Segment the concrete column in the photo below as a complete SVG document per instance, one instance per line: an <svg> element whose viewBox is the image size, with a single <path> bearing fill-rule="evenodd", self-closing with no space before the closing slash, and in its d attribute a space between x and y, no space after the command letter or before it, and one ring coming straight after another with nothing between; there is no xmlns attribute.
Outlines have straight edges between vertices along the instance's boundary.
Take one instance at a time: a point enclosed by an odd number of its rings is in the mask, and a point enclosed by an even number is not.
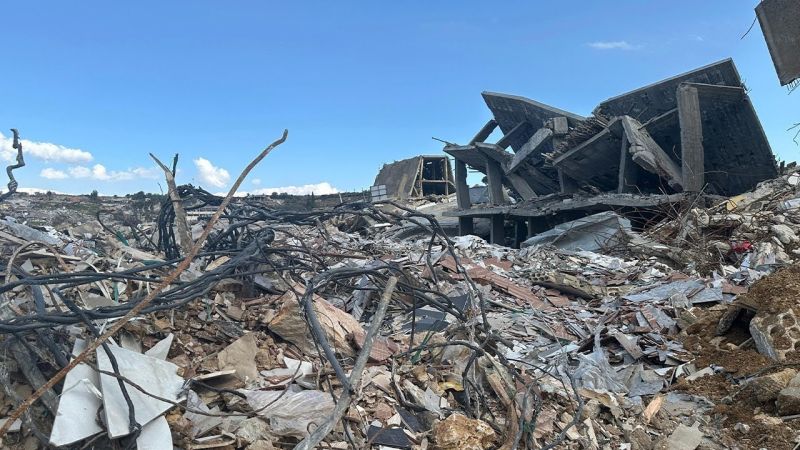
<svg viewBox="0 0 800 450"><path fill-rule="evenodd" d="M474 232L474 221L472 217L458 217L459 229L459 235L463 236L475 233Z"/></svg>
<svg viewBox="0 0 800 450"><path fill-rule="evenodd" d="M491 205L500 205L504 203L503 189L502 184L502 169L499 163L487 157L485 158L485 162L487 169L487 180L489 192L489 197Z"/></svg>
<svg viewBox="0 0 800 450"><path fill-rule="evenodd" d="M494 119L490 119L482 128L473 138L470 142L470 145L479 142L484 142L488 138L498 125Z"/></svg>
<svg viewBox="0 0 800 450"><path fill-rule="evenodd" d="M490 242L493 244L504 245L505 243L504 216L501 214L495 214L491 216Z"/></svg>
<svg viewBox="0 0 800 450"><path fill-rule="evenodd" d="M559 168L558 170L557 168L560 189L562 193L574 193L579 190L578 185L574 180L567 175Z"/></svg>
<svg viewBox="0 0 800 450"><path fill-rule="evenodd" d="M467 182L467 166L463 161L457 160L455 162L455 180L456 186L457 202L459 209L469 209L471 205L469 193L469 188Z"/></svg>
<svg viewBox="0 0 800 450"><path fill-rule="evenodd" d="M680 85L677 90L677 98L682 154L682 167L683 189L687 192L701 192L705 184L704 173L704 155L702 129L702 121L697 88L689 85Z"/></svg>
<svg viewBox="0 0 800 450"><path fill-rule="evenodd" d="M618 185L617 192L620 193L636 192L636 186L638 175L638 165L634 163L633 159L628 150L629 146L629 142L626 134L623 131L620 155L620 163L618 179Z"/></svg>
<svg viewBox="0 0 800 450"><path fill-rule="evenodd" d="M548 223L547 219L544 217L530 217L527 219L528 231L528 238L548 230L551 228Z"/></svg>

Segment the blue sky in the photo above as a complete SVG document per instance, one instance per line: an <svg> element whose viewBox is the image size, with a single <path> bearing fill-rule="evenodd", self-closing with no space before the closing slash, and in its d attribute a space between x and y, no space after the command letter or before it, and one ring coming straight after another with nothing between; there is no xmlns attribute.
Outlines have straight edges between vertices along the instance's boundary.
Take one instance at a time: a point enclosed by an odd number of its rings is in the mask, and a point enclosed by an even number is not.
<svg viewBox="0 0 800 450"><path fill-rule="evenodd" d="M254 171L242 190L327 183L336 190L368 188L383 163L414 155L442 152L433 136L463 144L491 116L479 94L484 90L518 94L585 115L604 99L675 74L733 56L775 152L782 160L798 160L798 150L787 128L800 120L800 91L790 95L779 84L758 23L746 38L740 39L754 19L755 1L640 1L481 2L464 0L428 2L207 2L66 2L46 1L5 3L3 10L1 66L0 157L8 156L9 128L16 127L31 141L27 167L17 172L21 187L77 193L95 190L109 194L159 190L160 175L147 156L151 151L166 161L179 152L179 183L192 182L214 192L223 191L256 153L288 127L289 139Z"/></svg>

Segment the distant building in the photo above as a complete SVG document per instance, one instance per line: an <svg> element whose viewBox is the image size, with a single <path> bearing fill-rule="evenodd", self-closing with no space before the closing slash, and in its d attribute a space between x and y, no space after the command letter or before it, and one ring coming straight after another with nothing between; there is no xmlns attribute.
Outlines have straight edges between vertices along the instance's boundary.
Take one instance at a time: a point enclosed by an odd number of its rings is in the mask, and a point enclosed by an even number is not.
<svg viewBox="0 0 800 450"><path fill-rule="evenodd" d="M446 156L418 156L384 165L378 174L372 187L373 197L378 194L380 198L373 198L377 200L386 198L397 199L418 198L433 195L448 195L455 192L454 178L449 160Z"/></svg>

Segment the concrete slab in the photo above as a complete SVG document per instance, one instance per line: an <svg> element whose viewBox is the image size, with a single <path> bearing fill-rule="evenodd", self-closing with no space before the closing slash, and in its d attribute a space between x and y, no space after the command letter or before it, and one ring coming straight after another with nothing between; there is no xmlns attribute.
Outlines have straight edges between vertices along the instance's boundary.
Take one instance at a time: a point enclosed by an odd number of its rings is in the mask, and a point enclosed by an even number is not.
<svg viewBox="0 0 800 450"><path fill-rule="evenodd" d="M732 59L728 58L694 70L662 80L652 84L620 95L604 101L597 107L596 111L606 117L628 115L643 123L655 117L663 114L677 107L676 90L681 83L688 82L730 86L741 86L742 82Z"/></svg>
<svg viewBox="0 0 800 450"><path fill-rule="evenodd" d="M482 95L504 135L510 133L519 123L526 122L533 126L525 133L521 133L509 140L509 144L515 152L519 151L530 138L536 130L542 127L547 119L558 117L567 117L570 126L574 126L583 121L585 117L520 96L485 91Z"/></svg>
<svg viewBox="0 0 800 450"><path fill-rule="evenodd" d="M117 360L120 374L155 395L177 401L184 382L183 378L177 375L178 366L172 363L117 347L111 346L111 351ZM103 402L109 436L113 439L129 434L128 409L116 377L101 374L100 381L103 394ZM170 409L172 405L144 394L131 386L127 390L133 402L136 419L141 425L145 425ZM112 371L111 362L102 347L97 349L97 364L101 370Z"/></svg>
<svg viewBox="0 0 800 450"><path fill-rule="evenodd" d="M95 418L102 405L100 390L100 378L98 373L86 364L79 364L66 375L62 392L60 398L57 414L54 421L50 437L50 443L57 447L70 444L92 436L104 431L96 422ZM73 356L77 355L85 349L87 344L83 339L76 339L73 351Z"/></svg>
<svg viewBox="0 0 800 450"><path fill-rule="evenodd" d="M136 441L138 450L173 450L173 444L171 431L167 419L163 416L161 416L142 427L142 431Z"/></svg>
<svg viewBox="0 0 800 450"><path fill-rule="evenodd" d="M787 85L800 78L800 23L800 0L763 0L756 6L755 10L781 85Z"/></svg>

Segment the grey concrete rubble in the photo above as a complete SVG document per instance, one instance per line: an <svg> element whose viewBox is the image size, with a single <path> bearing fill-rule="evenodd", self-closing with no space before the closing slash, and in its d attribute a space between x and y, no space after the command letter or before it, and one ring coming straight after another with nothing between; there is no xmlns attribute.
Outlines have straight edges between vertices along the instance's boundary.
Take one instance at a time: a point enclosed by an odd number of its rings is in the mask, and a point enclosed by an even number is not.
<svg viewBox="0 0 800 450"><path fill-rule="evenodd" d="M796 163L776 164L732 60L724 60L603 101L588 118L517 96L485 92L482 96L493 115L466 145L447 144L444 155L420 156L384 165L369 192L300 197L281 194L235 198L229 202L193 185L173 186L169 196L139 193L121 197L14 194L0 204L0 345L0 420L2 448L160 448L493 450L528 449L728 449L795 448L800 442L800 175ZM470 188L466 182L469 167L485 175L486 186ZM186 213L177 224L176 201ZM486 142L499 129L497 142Z"/></svg>
<svg viewBox="0 0 800 450"><path fill-rule="evenodd" d="M800 213L793 200L800 197L800 176L790 164L781 176L759 183L752 190L681 210L671 217L654 216L648 227L636 227L636 220L603 208L628 204L672 205L684 194L556 193L505 207L509 213L545 217L563 212L587 213L534 236L519 249L493 244L476 235L449 237L457 262L443 237L432 242L428 231L408 232L420 212L438 218L456 235L458 226L443 214L457 209L456 194L408 198L400 205L360 203L369 216L330 215L327 209L305 211L320 218L307 223L277 222L254 225L292 230L263 247L294 250L311 246L327 267L271 269L280 259L255 265L261 272L249 282L235 275L212 282L209 291L183 306L140 316L115 340L125 348L111 347L123 375L167 403L132 389L130 393L142 431L136 440L140 448L156 448L174 438L197 447L293 448L330 416L343 389L309 329L300 303L308 281L321 274L365 269L346 283L315 290L312 301L323 335L346 370L363 348L381 282L368 274L399 271L422 290L397 292L369 354L358 396L346 415L351 437L337 427L326 439L332 448L348 448L350 439L377 443L385 448L500 448L517 434L508 430L529 407L519 383L537 388L541 403L531 438L540 446L564 437L560 447L613 448L756 448L764 426L770 427L773 445L794 439L800 381L794 368L774 366L775 361L792 360L798 307L777 299L771 308L768 295L794 295L792 281L781 281L780 294L768 289L771 282L796 266ZM59 245L17 252L15 265L37 277L63 270L56 255L70 242L85 259L58 254L78 274L90 264L99 271L137 268L161 275L162 252L131 235L127 246L118 246L119 236L99 227L90 231L92 239L74 240L76 224L45 225L26 215L32 226L6 227L0 242L7 256L43 229ZM116 379L95 370L111 370L107 356L101 348L94 363L79 365L68 374L48 440L54 445L72 445L92 439L112 445L129 433L128 412ZM87 311L112 311L148 287L103 279L61 289ZM470 341L462 326L480 315L480 301L485 301L486 322L502 340L471 364L472 348L445 343ZM25 314L40 306L55 315L59 304L32 288L0 291L9 310ZM182 284L221 272L234 257L197 259ZM486 414L468 419L464 396L470 382L482 387ZM64 341L79 348L92 339L80 322L65 329ZM31 383L21 370L11 368L9 387ZM732 423L720 407L739 408ZM25 421L10 439L26 439ZM189 218L201 227L207 216L196 214ZM30 196L28 203L47 202L46 197ZM141 222L138 229L159 229L155 224ZM430 346L407 354L424 340ZM106 422L82 420L99 414ZM119 225L111 219L103 224L112 230ZM712 388L729 382L723 391Z"/></svg>

